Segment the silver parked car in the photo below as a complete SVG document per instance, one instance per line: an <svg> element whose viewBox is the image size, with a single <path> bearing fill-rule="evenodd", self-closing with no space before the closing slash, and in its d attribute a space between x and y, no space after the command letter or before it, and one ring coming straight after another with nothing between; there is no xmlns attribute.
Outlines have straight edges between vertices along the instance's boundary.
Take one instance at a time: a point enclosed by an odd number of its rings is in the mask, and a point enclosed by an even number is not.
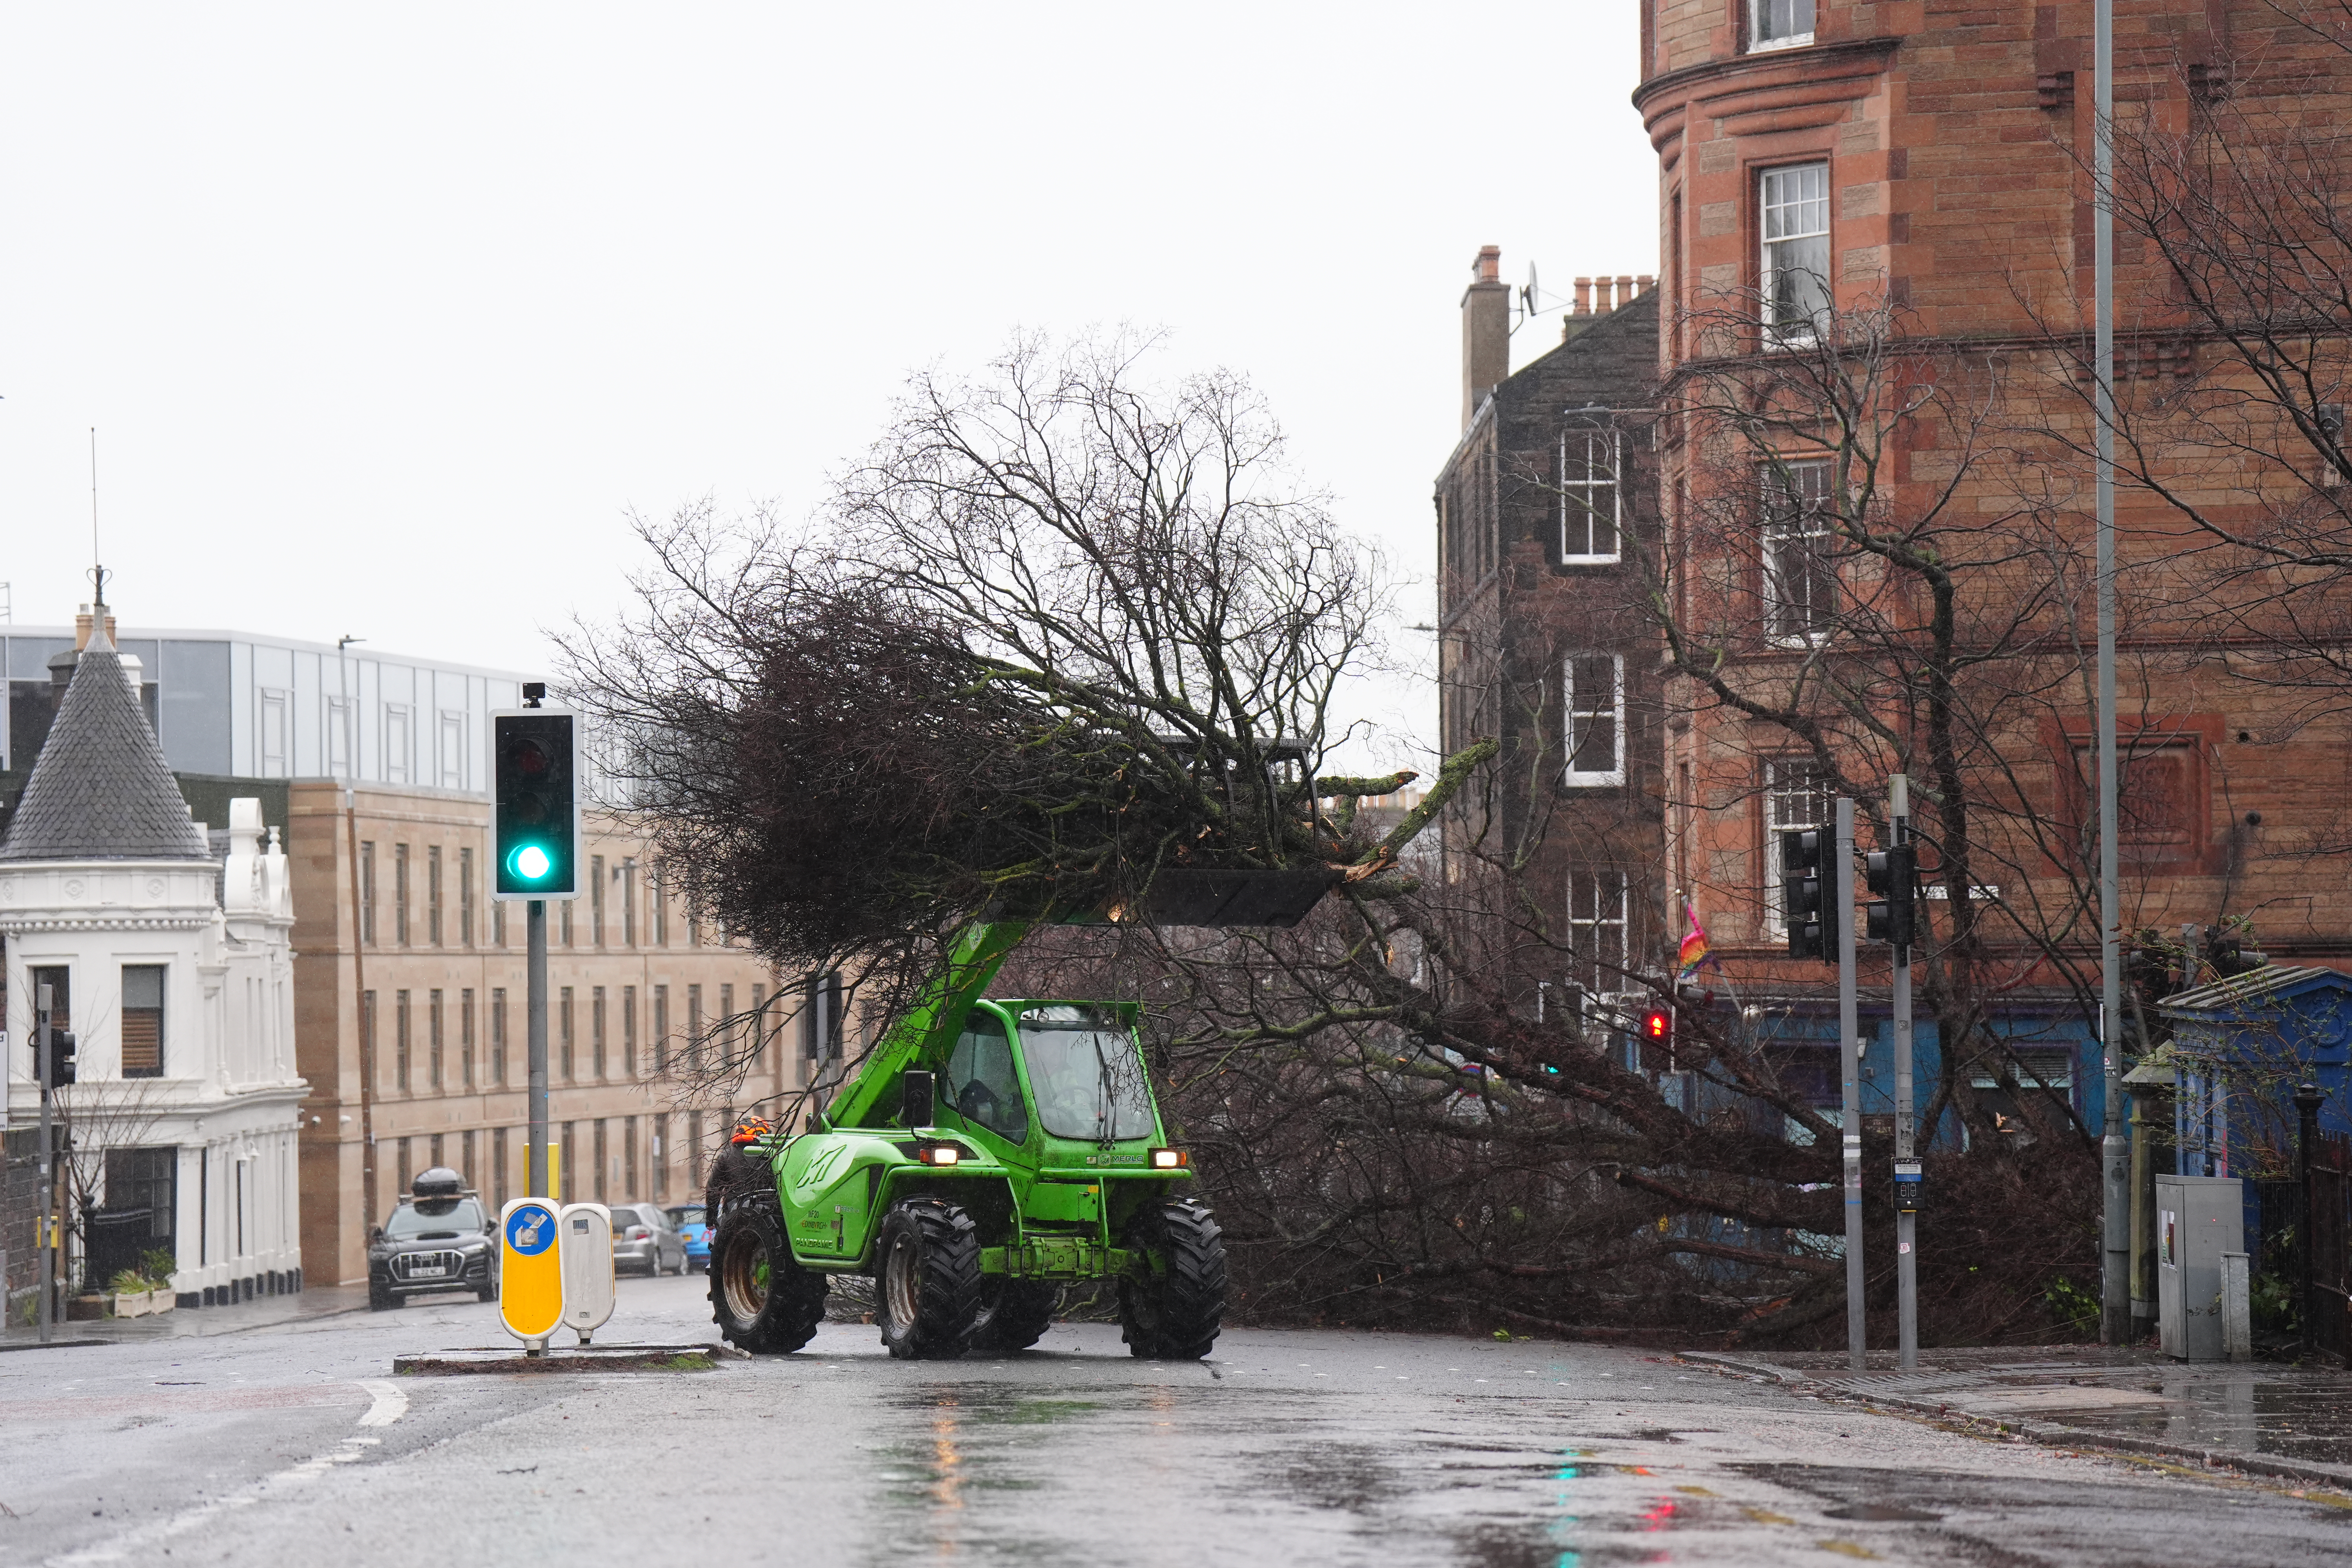
<svg viewBox="0 0 2352 1568"><path fill-rule="evenodd" d="M662 1208L647 1202L610 1205L614 1260L616 1272L637 1268L651 1276L673 1272L683 1276L687 1270L687 1244Z"/></svg>

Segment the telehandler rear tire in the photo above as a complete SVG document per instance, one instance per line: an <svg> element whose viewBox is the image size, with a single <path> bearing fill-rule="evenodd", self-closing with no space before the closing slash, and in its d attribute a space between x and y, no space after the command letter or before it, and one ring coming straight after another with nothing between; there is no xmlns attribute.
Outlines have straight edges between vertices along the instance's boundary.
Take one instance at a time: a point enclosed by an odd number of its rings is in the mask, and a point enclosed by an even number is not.
<svg viewBox="0 0 2352 1568"><path fill-rule="evenodd" d="M719 1218L711 1247L709 1297L722 1337L746 1352L760 1354L787 1354L806 1345L823 1319L827 1286L825 1275L798 1266L786 1245L781 1215L772 1197L739 1197Z"/></svg>
<svg viewBox="0 0 2352 1568"><path fill-rule="evenodd" d="M1128 1228L1127 1246L1137 1260L1118 1284L1122 1335L1135 1358L1196 1361L1209 1354L1219 1333L1227 1294L1227 1272L1220 1228L1205 1207L1188 1202L1171 1202L1141 1210Z"/></svg>
<svg viewBox="0 0 2352 1568"><path fill-rule="evenodd" d="M981 1301L980 1251L976 1226L961 1207L936 1198L919 1197L898 1202L886 1215L876 1244L877 1313L883 1342L895 1359L953 1359L963 1355L970 1345Z"/></svg>
<svg viewBox="0 0 2352 1568"><path fill-rule="evenodd" d="M971 1349L982 1354L1007 1355L1027 1349L1045 1334L1060 1302L1061 1288L1052 1282L986 1277L981 1287L980 1306L971 1340Z"/></svg>

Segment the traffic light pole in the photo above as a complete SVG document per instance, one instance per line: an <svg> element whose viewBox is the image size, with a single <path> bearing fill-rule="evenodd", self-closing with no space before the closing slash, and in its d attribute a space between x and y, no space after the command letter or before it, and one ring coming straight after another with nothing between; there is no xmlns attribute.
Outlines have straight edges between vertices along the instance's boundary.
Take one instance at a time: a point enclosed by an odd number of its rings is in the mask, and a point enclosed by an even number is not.
<svg viewBox="0 0 2352 1568"><path fill-rule="evenodd" d="M549 1131L548 1107L547 901L535 899L527 901L527 1024L529 1141L527 1152L526 1195L541 1199L552 1196L548 1155Z"/></svg>
<svg viewBox="0 0 2352 1568"><path fill-rule="evenodd" d="M1917 1364L1916 1240L1915 1208L1918 1173L1915 1124L1912 994L1909 943L1892 944L1892 1025L1895 1098L1895 1130L1899 1366L1914 1371ZM1907 776L1896 773L1889 778L1890 847L1899 849L1909 845ZM1907 857L1897 857L1899 875L1908 883L1911 874ZM1908 886L1890 892L1890 899L1908 899Z"/></svg>
<svg viewBox="0 0 2352 1568"><path fill-rule="evenodd" d="M35 1053L39 1089L39 1152L37 1169L41 1188L40 1215L37 1244L40 1258L37 1316L39 1341L47 1344L52 1338L56 1263L53 1243L55 1233L52 1107L52 986L46 983L37 986Z"/></svg>
<svg viewBox="0 0 2352 1568"><path fill-rule="evenodd" d="M1855 970L1856 938L1853 891L1854 824L1853 801L1842 795L1835 802L1833 870L1823 889L1834 901L1838 939L1839 1005L1842 1105L1843 1187L1844 1197L1849 1365L1857 1373L1866 1370L1860 1087L1860 1048Z"/></svg>

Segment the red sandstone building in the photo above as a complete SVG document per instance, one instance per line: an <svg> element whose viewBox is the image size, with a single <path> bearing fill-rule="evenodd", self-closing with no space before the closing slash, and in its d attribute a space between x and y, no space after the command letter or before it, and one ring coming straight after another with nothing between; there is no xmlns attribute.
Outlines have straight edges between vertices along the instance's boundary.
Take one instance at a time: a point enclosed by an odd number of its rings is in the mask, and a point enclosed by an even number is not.
<svg viewBox="0 0 2352 1568"><path fill-rule="evenodd" d="M1923 1091L1995 1107L2038 1077L2095 1127L2096 920L2089 800L2092 497L2087 368L2092 231L2089 4L1972 7L1799 0L1644 0L1638 108L1660 159L1660 240L1650 511L1630 523L1626 563L1666 622L1640 636L1612 622L1611 644L1651 662L1656 752L1626 768L1626 816L1653 814L1663 854L1636 889L1628 968L1664 976L1687 909L1697 911L1721 963L1705 977L1725 1027L1764 1038L1835 1101L1829 969L1786 959L1778 835L1824 824L1840 783L1874 816L1890 772L1912 778L1923 830L1966 851L1926 856L1934 951L1923 1008L1944 1008L1958 1047L1946 1064L1923 1027ZM2352 914L2341 891L2350 743L2335 710L2264 676L2278 639L2171 506L2127 482L2120 498L2126 933L2252 920L2263 950L2287 962L2352 967ZM2117 0L2118 116L2136 131L2179 132L2225 98L2287 90L2315 102L2348 85L2352 57L2294 32L2271 6L2220 0L2190 7ZM1480 658L1502 667L1576 588L1538 526L1445 503L1479 431L1475 417L1440 492L1448 626L1447 740L1508 728L1505 714L1481 719ZM2125 408L2156 431L2167 407L2230 388L2234 362L2181 308L2160 247L2118 232L2118 380ZM2209 498L2267 485L2261 460L2178 459L2165 447L2151 459L2170 482ZM1880 1043L1865 1073L1865 1109L1885 1110ZM1865 961L1865 998L1885 975L1882 948ZM1965 955L1942 951L1963 923L1974 928Z"/></svg>

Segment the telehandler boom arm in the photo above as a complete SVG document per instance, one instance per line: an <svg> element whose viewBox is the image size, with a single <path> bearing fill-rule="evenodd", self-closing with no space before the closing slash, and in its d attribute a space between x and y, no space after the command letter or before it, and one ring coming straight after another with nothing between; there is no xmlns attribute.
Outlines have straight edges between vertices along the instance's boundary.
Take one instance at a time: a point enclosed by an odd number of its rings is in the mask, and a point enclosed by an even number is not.
<svg viewBox="0 0 2352 1568"><path fill-rule="evenodd" d="M937 1047L960 1028L971 1007L1031 928L1027 921L977 921L959 934L945 970L926 984L913 1006L878 1041L856 1077L843 1087L824 1113L829 1123L837 1129L880 1124L897 1109L897 1088L905 1070L943 1053Z"/></svg>

